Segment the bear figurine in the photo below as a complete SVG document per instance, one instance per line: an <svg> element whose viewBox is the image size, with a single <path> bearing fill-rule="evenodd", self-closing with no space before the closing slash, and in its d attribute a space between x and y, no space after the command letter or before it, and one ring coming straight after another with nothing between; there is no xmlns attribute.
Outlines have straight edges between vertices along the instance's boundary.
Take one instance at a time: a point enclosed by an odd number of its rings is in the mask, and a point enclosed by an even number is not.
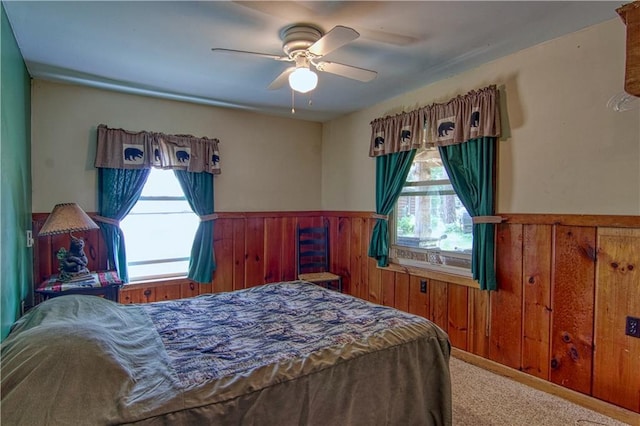
<svg viewBox="0 0 640 426"><path fill-rule="evenodd" d="M70 249L60 256L60 272L61 276L66 277L88 274L89 270L87 269L88 259L84 252L84 247L85 243L83 239L74 237L71 237Z"/></svg>

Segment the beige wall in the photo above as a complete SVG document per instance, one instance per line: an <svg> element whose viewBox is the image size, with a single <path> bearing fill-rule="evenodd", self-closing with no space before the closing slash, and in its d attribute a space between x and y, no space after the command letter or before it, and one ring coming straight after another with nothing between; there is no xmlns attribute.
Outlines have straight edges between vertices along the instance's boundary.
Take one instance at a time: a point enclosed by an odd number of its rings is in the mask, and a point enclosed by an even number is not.
<svg viewBox="0 0 640 426"><path fill-rule="evenodd" d="M376 118L409 110L436 102L443 102L474 89L494 84L500 89L503 120L503 136L499 142L498 187L497 211L505 213L543 213L640 215L640 109L624 112L616 112L606 107L609 98L623 90L624 70L625 28L618 18L560 38L532 47L353 114L324 124L323 139L322 209L365 211L375 209L375 161L368 157L371 121Z"/></svg>
<svg viewBox="0 0 640 426"><path fill-rule="evenodd" d="M184 133L220 138L223 173L215 179L216 211L375 210L375 161L367 156L370 134L370 120L446 100L474 89L496 84L500 88L503 119L503 136L499 142L498 189L497 211L505 213L640 214L640 109L618 113L605 106L609 98L623 90L625 27L618 18L519 52L333 121L322 124L261 115L253 113L126 94L36 80L32 92L32 148L33 212L47 212L58 202L78 201L89 212L97 209L97 174L93 166L96 127L99 123L131 130L146 130L177 134Z"/></svg>
<svg viewBox="0 0 640 426"><path fill-rule="evenodd" d="M144 130L175 134L186 134L219 138L222 174L215 178L215 211L265 211L320 210L321 158L321 125L317 123L274 117L247 112L119 93L78 86L34 80L32 94L32 175L33 183L32 208L34 212L49 212L56 203L76 201L87 211L97 211L97 172L93 165L96 140L96 126L102 123L110 127L137 131Z"/></svg>

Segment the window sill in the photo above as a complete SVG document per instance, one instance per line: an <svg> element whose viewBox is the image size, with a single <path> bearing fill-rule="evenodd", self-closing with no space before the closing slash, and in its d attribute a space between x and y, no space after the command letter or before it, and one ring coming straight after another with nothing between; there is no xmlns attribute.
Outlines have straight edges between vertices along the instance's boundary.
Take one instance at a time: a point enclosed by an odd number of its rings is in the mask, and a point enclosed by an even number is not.
<svg viewBox="0 0 640 426"><path fill-rule="evenodd" d="M463 275L450 272L443 270L436 270L435 268L431 268L397 263L398 262L390 263L387 267L377 267L380 269L389 270L395 272L407 273L407 274L421 277L450 283L469 287L473 288L480 289L479 283L470 276Z"/></svg>
<svg viewBox="0 0 640 426"><path fill-rule="evenodd" d="M123 286L128 288L143 287L151 285L160 285L181 284L187 282L193 282L185 276L174 276L172 277L161 277L137 280L128 282Z"/></svg>

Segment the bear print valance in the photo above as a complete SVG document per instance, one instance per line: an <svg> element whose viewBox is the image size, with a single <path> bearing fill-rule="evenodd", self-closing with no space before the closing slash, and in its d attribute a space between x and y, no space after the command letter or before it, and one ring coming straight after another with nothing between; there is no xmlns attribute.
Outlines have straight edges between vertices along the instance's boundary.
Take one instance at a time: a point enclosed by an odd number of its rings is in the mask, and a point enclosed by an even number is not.
<svg viewBox="0 0 640 426"><path fill-rule="evenodd" d="M434 104L406 113L377 119L371 122L372 131L369 155L373 157L419 148L424 145L429 146L442 146L462 143L479 137L500 137L499 93L495 85L493 85L452 99L446 103Z"/></svg>
<svg viewBox="0 0 640 426"><path fill-rule="evenodd" d="M415 111L377 119L371 122L372 130L372 136L370 150L370 156L377 156L420 148L422 146L424 138L424 120L421 109Z"/></svg>
<svg viewBox="0 0 640 426"><path fill-rule="evenodd" d="M97 130L97 149L95 163L95 167L106 168L134 169L155 167L165 169L179 169L191 172L205 172L213 174L220 174L220 158L218 149L219 139L199 138L188 135L169 135L147 131L133 132L120 129L112 129L101 123Z"/></svg>

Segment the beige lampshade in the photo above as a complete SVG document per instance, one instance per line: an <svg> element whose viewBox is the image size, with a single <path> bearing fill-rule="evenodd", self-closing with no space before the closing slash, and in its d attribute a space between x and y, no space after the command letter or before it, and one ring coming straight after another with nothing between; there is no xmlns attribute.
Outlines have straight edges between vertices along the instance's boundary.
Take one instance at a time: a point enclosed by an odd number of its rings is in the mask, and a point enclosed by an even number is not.
<svg viewBox="0 0 640 426"><path fill-rule="evenodd" d="M65 203L56 205L39 232L38 236L43 236L78 231L82 231L94 229L99 229L99 226L75 203Z"/></svg>

